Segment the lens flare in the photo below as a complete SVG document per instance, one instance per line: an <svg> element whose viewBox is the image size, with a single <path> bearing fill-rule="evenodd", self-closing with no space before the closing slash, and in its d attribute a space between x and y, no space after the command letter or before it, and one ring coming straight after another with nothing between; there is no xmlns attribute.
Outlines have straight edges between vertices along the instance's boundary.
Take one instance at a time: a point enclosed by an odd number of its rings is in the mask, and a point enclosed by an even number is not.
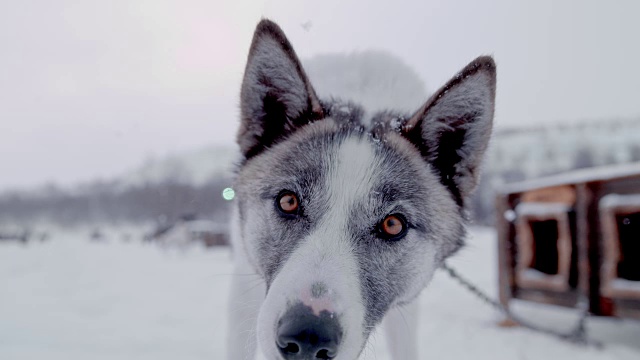
<svg viewBox="0 0 640 360"><path fill-rule="evenodd" d="M225 188L222 192L222 196L225 200L230 201L234 199L235 195L235 191L231 188Z"/></svg>

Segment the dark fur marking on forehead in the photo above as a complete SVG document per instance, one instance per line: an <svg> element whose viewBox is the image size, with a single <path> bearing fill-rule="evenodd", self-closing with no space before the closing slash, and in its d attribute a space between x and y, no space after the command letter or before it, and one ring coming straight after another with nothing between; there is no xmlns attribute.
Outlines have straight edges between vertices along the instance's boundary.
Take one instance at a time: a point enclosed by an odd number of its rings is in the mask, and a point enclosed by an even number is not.
<svg viewBox="0 0 640 360"><path fill-rule="evenodd" d="M322 111L326 116L322 118L317 118L317 113L305 112L295 119L289 119L286 115L286 110L276 96L270 93L263 99L263 106L265 110L260 119L261 122L270 125L264 127L263 132L259 137L255 137L255 144L240 160L237 164L237 168L236 172L245 165L248 160L263 152L277 143L284 141L290 136L304 126L311 123L321 121L327 118L334 120L340 127L338 131L343 136L350 132L356 132L356 130L364 131L362 120L364 113L362 107L352 102L335 98L325 101L321 100ZM281 120L286 118L286 122Z"/></svg>
<svg viewBox="0 0 640 360"><path fill-rule="evenodd" d="M350 101L346 101L334 98L329 101L322 101L323 110L327 116L335 120L340 125L362 125L362 120L364 113L364 111L362 107Z"/></svg>

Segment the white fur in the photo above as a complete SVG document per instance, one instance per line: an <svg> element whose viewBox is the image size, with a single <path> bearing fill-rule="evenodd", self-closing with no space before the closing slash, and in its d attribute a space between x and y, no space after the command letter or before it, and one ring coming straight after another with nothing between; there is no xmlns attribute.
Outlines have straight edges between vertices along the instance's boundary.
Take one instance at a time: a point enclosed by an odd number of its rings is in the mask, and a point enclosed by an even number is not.
<svg viewBox="0 0 640 360"><path fill-rule="evenodd" d="M250 264L255 264L256 249L242 241L238 222L237 209L235 209L232 226L232 239L234 247L235 271L233 282L231 311L229 315L230 340L227 358L234 360L255 359L257 340L261 351L269 359L280 358L276 344L276 324L290 303L300 301L300 294L308 292L314 283L319 282L326 284L333 309L341 318L344 336L337 360L347 360L356 359L363 343L363 324L365 311L360 290L359 271L352 248L348 230L350 213L355 203L370 196L379 161L374 155L374 144L367 140L348 139L341 146L336 155L337 161L330 167L326 185L329 195L328 212L319 222L316 228L290 256L272 283L266 300L264 282L251 275L258 271ZM411 300L432 278L435 249L426 249L424 264L430 268L418 268L415 273L407 276L414 280L402 298L398 299L383 321L393 359L404 360L417 359L415 332L417 325L417 302ZM262 209L249 207L248 212L258 212ZM259 219L258 215L247 213L248 218ZM261 226L253 226L244 230L261 228ZM254 235L248 233L243 235L249 239ZM398 302L406 304L399 308Z"/></svg>
<svg viewBox="0 0 640 360"><path fill-rule="evenodd" d="M383 325L387 339L389 349L392 359L405 360L409 360L418 359L417 335L419 308L418 300L414 300L404 306L400 306L390 309L383 320Z"/></svg>
<svg viewBox="0 0 640 360"><path fill-rule="evenodd" d="M342 343L337 360L350 360L356 358L364 341L363 334L364 309L360 289L358 266L352 250L348 230L349 213L355 202L370 194L376 164L372 144L364 140L347 140L338 151L337 161L328 178L329 200L329 211L319 223L315 230L291 255L275 278L260 313L258 321L258 333L261 349L269 356L277 357L278 353L275 344L275 325L289 303L300 301L300 294L309 290L314 283L321 282L327 285L332 303L336 313L340 318L344 333Z"/></svg>

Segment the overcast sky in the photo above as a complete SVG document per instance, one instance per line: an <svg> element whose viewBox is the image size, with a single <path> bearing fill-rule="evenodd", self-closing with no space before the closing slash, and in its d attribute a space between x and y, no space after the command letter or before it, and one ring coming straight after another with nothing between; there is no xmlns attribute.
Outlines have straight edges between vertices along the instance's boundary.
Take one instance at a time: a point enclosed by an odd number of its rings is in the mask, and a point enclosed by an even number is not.
<svg viewBox="0 0 640 360"><path fill-rule="evenodd" d="M236 127L239 85L253 28L262 16L279 22L302 58L321 53L383 48L399 56L419 73L432 91L479 54L493 54L499 67L496 123L500 128L591 119L640 117L640 1L471 1L417 1L401 5L370 1L309 1L111 0L0 1L0 188L25 187L52 181L64 184L114 176L141 163L145 158L198 148L208 144L233 144Z"/></svg>

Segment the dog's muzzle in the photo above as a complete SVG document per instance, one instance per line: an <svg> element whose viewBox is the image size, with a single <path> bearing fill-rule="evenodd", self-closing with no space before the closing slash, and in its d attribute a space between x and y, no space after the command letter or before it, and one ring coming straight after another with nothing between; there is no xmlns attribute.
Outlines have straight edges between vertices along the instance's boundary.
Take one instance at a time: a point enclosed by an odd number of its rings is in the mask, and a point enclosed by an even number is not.
<svg viewBox="0 0 640 360"><path fill-rule="evenodd" d="M301 302L299 302L288 309L278 322L276 344L284 359L291 360L334 359L337 355L343 332L336 315L332 312L328 311L314 312L313 308Z"/></svg>

